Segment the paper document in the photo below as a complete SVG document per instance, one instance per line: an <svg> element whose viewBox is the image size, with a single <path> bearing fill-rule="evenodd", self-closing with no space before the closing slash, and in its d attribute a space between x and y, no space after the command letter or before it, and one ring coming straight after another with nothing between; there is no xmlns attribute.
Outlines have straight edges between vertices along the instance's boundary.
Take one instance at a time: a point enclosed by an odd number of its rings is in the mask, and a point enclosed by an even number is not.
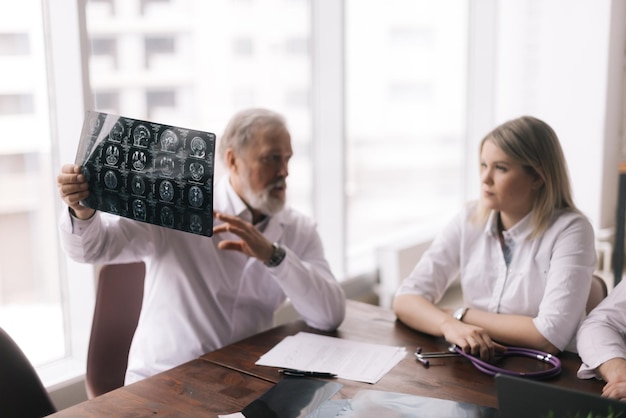
<svg viewBox="0 0 626 418"><path fill-rule="evenodd" d="M273 367L289 368L312 371L333 373L341 378L375 384L379 380L405 357L406 351L404 347L398 347L369 343L360 342L303 332L287 337L260 358L255 364Z"/></svg>

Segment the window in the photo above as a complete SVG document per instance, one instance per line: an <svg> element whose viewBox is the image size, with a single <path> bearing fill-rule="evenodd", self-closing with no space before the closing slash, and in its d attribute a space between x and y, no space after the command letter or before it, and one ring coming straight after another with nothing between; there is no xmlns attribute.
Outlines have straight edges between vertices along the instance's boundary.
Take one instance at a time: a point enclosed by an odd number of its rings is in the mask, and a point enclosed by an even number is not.
<svg viewBox="0 0 626 418"><path fill-rule="evenodd" d="M109 16L115 14L115 0L91 0L91 7L96 7L100 9L100 15L104 15Z"/></svg>
<svg viewBox="0 0 626 418"><path fill-rule="evenodd" d="M97 65L109 69L115 69L118 67L117 48L117 41L113 38L106 37L108 38L94 38L90 40L92 65Z"/></svg>
<svg viewBox="0 0 626 418"><path fill-rule="evenodd" d="M8 115L31 114L34 112L34 100L32 94L2 94L0 97L0 115Z"/></svg>
<svg viewBox="0 0 626 418"><path fill-rule="evenodd" d="M140 11L142 15L149 15L154 9L159 10L159 8L166 8L169 4L171 0L140 0Z"/></svg>
<svg viewBox="0 0 626 418"><path fill-rule="evenodd" d="M148 91L146 95L146 99L148 110L148 118L154 120L158 120L161 114L167 116L167 112L173 112L176 106L176 92L169 90L161 90L159 91Z"/></svg>
<svg viewBox="0 0 626 418"><path fill-rule="evenodd" d="M109 92L99 91L101 92L94 92L94 102L97 108L101 111L106 113L119 114L119 95L117 91Z"/></svg>
<svg viewBox="0 0 626 418"><path fill-rule="evenodd" d="M294 107L300 107L304 109L310 109L310 99L308 90L293 90L291 91L287 91L286 94L285 102Z"/></svg>
<svg viewBox="0 0 626 418"><path fill-rule="evenodd" d="M254 87L239 87L232 92L231 102L234 108L244 108L251 107L255 103L254 92Z"/></svg>
<svg viewBox="0 0 626 418"><path fill-rule="evenodd" d="M172 57L175 53L175 39L170 36L159 36L157 37L149 36L145 38L145 43L144 47L146 60L145 66L149 69L154 65L153 61L162 57Z"/></svg>
<svg viewBox="0 0 626 418"><path fill-rule="evenodd" d="M58 245L57 221L61 207L57 192L55 179L59 169L59 161L72 162L76 152L76 129L80 129L84 110L78 48L76 5L70 2L56 3L44 13L45 1L25 0L5 9L0 20L0 33L20 33L9 42L4 37L4 53L0 55L0 60L6 79L11 81L0 86L0 127L4 138L0 143L0 195L4 196L0 201L0 236L7 237L0 245L0 324L15 340L35 366L45 385L53 385L84 372L91 309L93 305L93 282L84 278L91 278L93 267L67 262Z"/></svg>
<svg viewBox="0 0 626 418"><path fill-rule="evenodd" d="M253 55L254 51L253 43L252 39L246 37L244 38L237 38L233 40L233 52L236 56L245 57L249 57Z"/></svg>
<svg viewBox="0 0 626 418"><path fill-rule="evenodd" d="M0 324L15 340L35 366L42 366L65 356L67 352L64 336L65 326L62 302L62 278L56 235L56 192L52 169L52 142L47 104L48 98L41 18L41 1L25 0L4 9L2 23L20 32L0 35L0 63L12 74L6 74L7 78L15 81L0 85L0 129L4 136L0 143L0 234L4 239L0 240ZM26 77L27 86L21 83Z"/></svg>
<svg viewBox="0 0 626 418"><path fill-rule="evenodd" d="M287 54L300 55L307 55L310 53L309 40L308 38L290 38L285 41L285 50Z"/></svg>
<svg viewBox="0 0 626 418"><path fill-rule="evenodd" d="M21 55L26 55L30 54L30 41L28 33L0 33L0 56Z"/></svg>
<svg viewBox="0 0 626 418"><path fill-rule="evenodd" d="M346 120L347 186L346 191L347 231L348 271L356 272L374 268L376 247L397 239L427 225L440 224L447 221L459 208L463 198L464 143L466 103L466 73L468 5L466 0L450 0L434 2L417 1L347 0L346 5Z"/></svg>

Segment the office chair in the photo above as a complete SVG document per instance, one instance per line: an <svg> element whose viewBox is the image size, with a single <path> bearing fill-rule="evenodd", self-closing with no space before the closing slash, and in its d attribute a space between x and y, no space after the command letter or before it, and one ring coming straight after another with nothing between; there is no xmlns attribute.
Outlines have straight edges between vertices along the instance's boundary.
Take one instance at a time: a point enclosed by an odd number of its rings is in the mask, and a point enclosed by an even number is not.
<svg viewBox="0 0 626 418"><path fill-rule="evenodd" d="M588 314L608 295L608 291L607 286L603 278L599 276L594 274L592 278L592 282L588 298L586 305L586 313Z"/></svg>
<svg viewBox="0 0 626 418"><path fill-rule="evenodd" d="M0 327L0 417L40 418L55 413L56 409L52 402L35 369L14 340Z"/></svg>
<svg viewBox="0 0 626 418"><path fill-rule="evenodd" d="M85 384L87 394L90 399L123 386L127 367L129 350L136 328L140 314L144 287L145 265L142 261L137 263L103 265L98 274L97 292L88 351Z"/></svg>

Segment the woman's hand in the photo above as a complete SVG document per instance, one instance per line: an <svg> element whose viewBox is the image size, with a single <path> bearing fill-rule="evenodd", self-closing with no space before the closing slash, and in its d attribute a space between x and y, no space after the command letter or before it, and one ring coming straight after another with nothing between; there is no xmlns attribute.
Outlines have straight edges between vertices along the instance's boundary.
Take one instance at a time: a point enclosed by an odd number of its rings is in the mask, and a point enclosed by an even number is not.
<svg viewBox="0 0 626 418"><path fill-rule="evenodd" d="M496 343L491 339L486 330L476 326L464 323L454 318L450 317L445 319L440 326L443 336L447 342L457 345L462 350L466 353L471 354L485 361L492 361L495 357L496 352L504 351L505 347Z"/></svg>
<svg viewBox="0 0 626 418"><path fill-rule="evenodd" d="M393 305L394 312L400 321L412 328L431 335L444 337L447 342L456 345L465 352L476 356L485 361L493 361L496 352L505 351L505 347L493 341L488 333L484 328L466 323L454 318L450 309L438 307L420 295L412 294L396 295ZM470 308L464 318L479 311Z"/></svg>

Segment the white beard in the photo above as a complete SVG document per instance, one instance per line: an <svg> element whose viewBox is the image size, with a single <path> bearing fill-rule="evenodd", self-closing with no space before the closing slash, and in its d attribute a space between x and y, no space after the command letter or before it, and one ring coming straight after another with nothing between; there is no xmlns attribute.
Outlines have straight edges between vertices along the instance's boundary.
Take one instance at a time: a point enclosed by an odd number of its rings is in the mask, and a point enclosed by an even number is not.
<svg viewBox="0 0 626 418"><path fill-rule="evenodd" d="M248 173L247 171L243 173L242 182L244 198L250 206L266 215L274 215L283 209L285 205L285 199L274 197L270 194L272 189L277 186L281 187L286 185L285 179L279 180L269 185L259 192L255 192L251 189L249 179Z"/></svg>

